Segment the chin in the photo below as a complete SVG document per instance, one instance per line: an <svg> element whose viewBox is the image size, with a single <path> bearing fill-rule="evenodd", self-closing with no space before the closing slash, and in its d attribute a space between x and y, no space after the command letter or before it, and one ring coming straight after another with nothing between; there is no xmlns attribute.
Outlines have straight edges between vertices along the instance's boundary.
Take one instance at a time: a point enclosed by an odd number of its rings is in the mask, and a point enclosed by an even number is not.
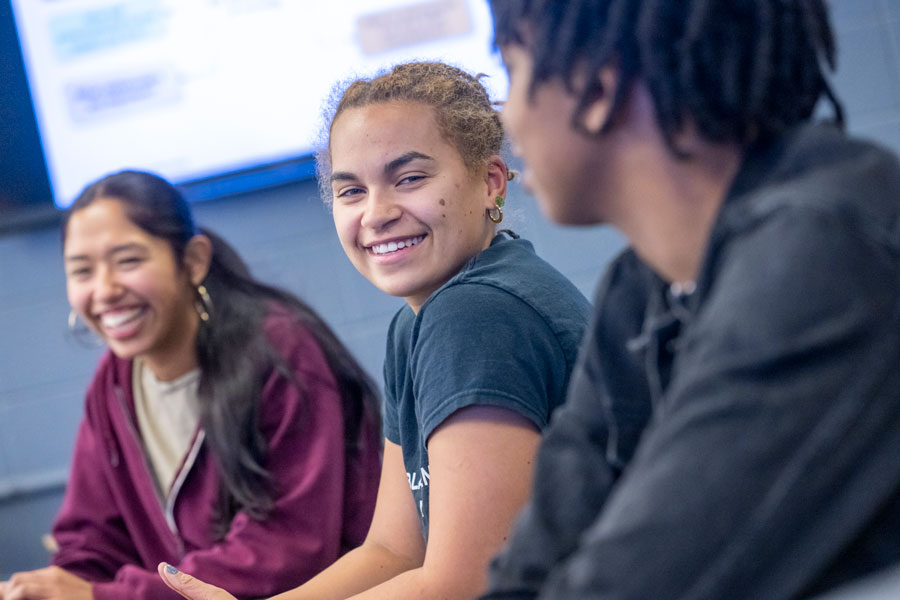
<svg viewBox="0 0 900 600"><path fill-rule="evenodd" d="M380 291L390 296L402 299L408 302L413 298L418 298L424 296L427 298L431 292L427 292L428 289L435 290L440 285L432 287L416 282L395 282L383 282L375 285Z"/></svg>
<svg viewBox="0 0 900 600"><path fill-rule="evenodd" d="M127 360L136 358L144 353L147 350L143 346L139 347L133 344L123 344L112 342L107 339L103 339L109 349L120 359Z"/></svg>
<svg viewBox="0 0 900 600"><path fill-rule="evenodd" d="M397 284L398 283L373 280L369 281L381 292L394 297L403 298L409 295L409 286Z"/></svg>

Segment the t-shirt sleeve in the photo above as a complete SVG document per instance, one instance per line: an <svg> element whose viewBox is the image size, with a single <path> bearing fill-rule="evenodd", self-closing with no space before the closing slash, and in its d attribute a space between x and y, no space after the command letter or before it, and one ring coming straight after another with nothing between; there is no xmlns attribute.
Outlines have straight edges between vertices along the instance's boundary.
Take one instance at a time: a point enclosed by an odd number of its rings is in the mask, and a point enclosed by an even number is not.
<svg viewBox="0 0 900 600"><path fill-rule="evenodd" d="M386 439L391 442L400 445L400 434L398 424L398 420L397 403L395 395L385 387L385 394L382 423L383 434Z"/></svg>
<svg viewBox="0 0 900 600"><path fill-rule="evenodd" d="M544 318L523 300L507 291L490 285L469 283L451 286L442 290L422 308L410 360L414 394L416 398L418 424L424 440L442 422L458 409L474 405L487 405L506 408L524 416L540 428L546 426L551 409L563 399L567 371L566 358L557 338Z"/></svg>
<svg viewBox="0 0 900 600"><path fill-rule="evenodd" d="M398 404L402 384L402 370L399 363L405 360L408 352L409 334L412 312L407 306L393 317L388 333L385 358L383 367L384 383L384 399L382 420L383 436L394 444L401 445Z"/></svg>

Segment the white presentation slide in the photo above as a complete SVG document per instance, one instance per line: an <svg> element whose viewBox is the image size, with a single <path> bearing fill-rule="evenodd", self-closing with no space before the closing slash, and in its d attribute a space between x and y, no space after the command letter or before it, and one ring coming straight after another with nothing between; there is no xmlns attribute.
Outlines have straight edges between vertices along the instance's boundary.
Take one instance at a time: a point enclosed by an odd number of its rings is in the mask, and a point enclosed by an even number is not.
<svg viewBox="0 0 900 600"><path fill-rule="evenodd" d="M337 82L372 74L392 64L415 59L448 61L471 72L489 74L486 84L496 100L505 99L507 80L498 55L491 50L491 17L485 0L12 0L45 158L57 207L67 207L86 183L115 170L134 168L154 171L178 183L309 155L319 145L324 107Z"/></svg>

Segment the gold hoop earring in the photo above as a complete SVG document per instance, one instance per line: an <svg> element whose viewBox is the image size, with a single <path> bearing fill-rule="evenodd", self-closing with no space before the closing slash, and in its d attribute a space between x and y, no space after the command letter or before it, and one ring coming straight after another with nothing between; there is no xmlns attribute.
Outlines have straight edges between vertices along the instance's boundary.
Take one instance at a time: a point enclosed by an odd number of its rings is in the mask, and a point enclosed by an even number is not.
<svg viewBox="0 0 900 600"><path fill-rule="evenodd" d="M210 320L210 314L212 311L212 303L210 295L204 285L201 284L196 287L198 298L195 302L195 308L202 322L207 322Z"/></svg>
<svg viewBox="0 0 900 600"><path fill-rule="evenodd" d="M502 208L505 203L505 199L501 196L497 195L495 199L496 207L491 209L487 209L487 216L493 223L498 224L503 221L503 215ZM494 215L494 211L496 211L496 218Z"/></svg>

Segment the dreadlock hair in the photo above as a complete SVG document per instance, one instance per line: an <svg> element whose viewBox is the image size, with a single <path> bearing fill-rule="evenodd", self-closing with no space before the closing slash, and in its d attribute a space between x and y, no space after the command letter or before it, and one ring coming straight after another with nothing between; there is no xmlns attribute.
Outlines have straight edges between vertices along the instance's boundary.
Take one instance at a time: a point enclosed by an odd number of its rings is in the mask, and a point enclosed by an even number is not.
<svg viewBox="0 0 900 600"><path fill-rule="evenodd" d="M490 0L494 20L496 48L512 44L525 46L533 58L531 94L539 84L557 76L579 100L571 120L574 128L585 132L578 119L600 92L599 70L614 63L620 75L609 118L603 128L608 129L621 108L632 83L639 77L645 82L654 102L657 122L671 151L684 157L674 141L688 119L700 135L713 142L734 143L744 146L776 135L795 124L809 119L822 95L831 103L838 126L843 126L843 109L829 83L827 71L834 71L836 56L835 43L824 0L565 0ZM588 83L576 90L575 75L583 76Z"/></svg>
<svg viewBox="0 0 900 600"><path fill-rule="evenodd" d="M359 451L361 435L365 429L380 430L380 412L377 388L372 380L322 319L305 303L288 291L256 281L236 251L218 235L196 226L189 206L180 192L166 180L149 172L123 171L105 177L86 187L64 215L61 228L64 246L69 218L98 199L110 199L121 203L129 220L148 234L166 241L172 249L177 265L181 268L189 240L199 232L210 238L213 250L210 268L203 282L213 302L208 322L202 321L197 335L196 346L200 376L198 387L200 417L210 449L216 459L221 482L214 526L216 535L223 537L234 516L240 511L257 520L264 519L273 508L274 482L265 466L267 455L266 442L260 430L259 413L262 388L273 369L304 393L304 382L299 380L269 341L264 330L264 319L272 309L285 310L314 336L336 381L342 404L347 461Z"/></svg>
<svg viewBox="0 0 900 600"><path fill-rule="evenodd" d="M484 166L492 155L500 155L504 140L504 134L499 115L480 79L483 75L474 76L454 66L439 62L413 62L395 65L390 71L381 73L371 79L358 79L347 85L338 85L326 109L326 149L317 153L317 172L321 194L327 203L331 198L331 186L330 133L334 123L345 110L394 101L418 103L432 108L442 135L459 153L465 165L472 171Z"/></svg>

